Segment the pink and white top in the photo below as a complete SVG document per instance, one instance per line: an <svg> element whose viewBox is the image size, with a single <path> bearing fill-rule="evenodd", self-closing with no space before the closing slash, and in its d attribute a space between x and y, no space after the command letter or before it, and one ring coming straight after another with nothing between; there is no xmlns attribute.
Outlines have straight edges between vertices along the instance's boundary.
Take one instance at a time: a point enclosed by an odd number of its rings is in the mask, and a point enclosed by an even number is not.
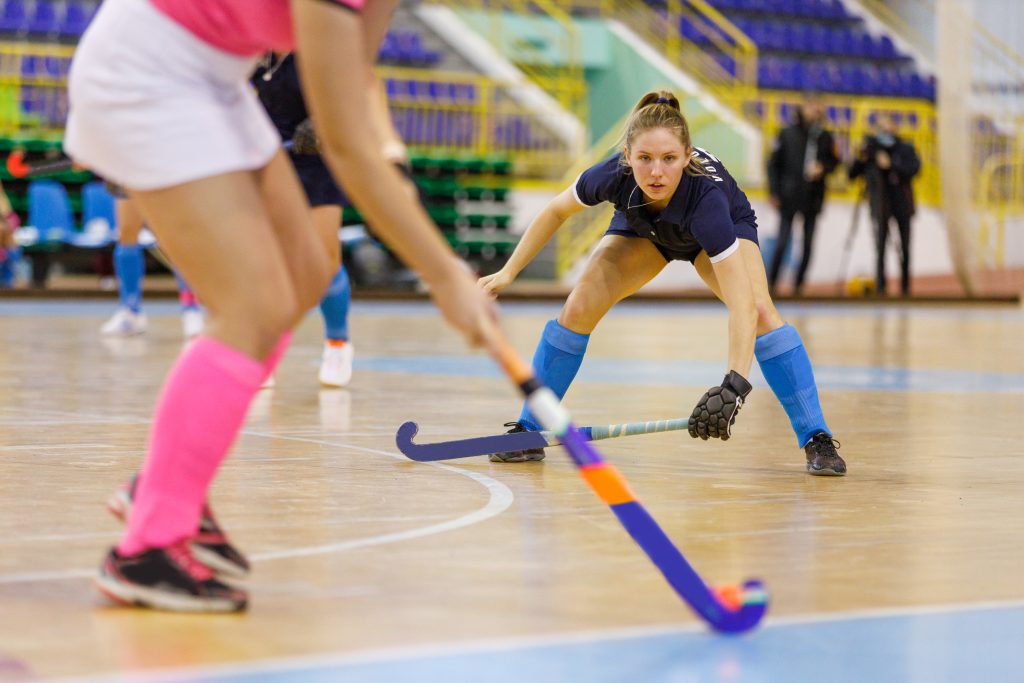
<svg viewBox="0 0 1024 683"><path fill-rule="evenodd" d="M271 50L283 52L292 51L295 46L293 27L289 0L150 0L153 6L205 42L223 51L240 56L258 55ZM325 0L356 11L363 7L367 0Z"/></svg>

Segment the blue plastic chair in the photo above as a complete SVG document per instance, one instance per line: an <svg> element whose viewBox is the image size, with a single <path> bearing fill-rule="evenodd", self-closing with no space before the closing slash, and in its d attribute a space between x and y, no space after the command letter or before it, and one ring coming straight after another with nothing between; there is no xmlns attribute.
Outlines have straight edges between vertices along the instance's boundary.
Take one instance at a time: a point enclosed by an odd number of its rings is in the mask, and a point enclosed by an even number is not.
<svg viewBox="0 0 1024 683"><path fill-rule="evenodd" d="M71 233L68 238L69 243L79 247L90 248L100 248L111 244L115 239L115 225L116 221L115 206L115 200L102 181L92 181L82 186L81 193L83 214L82 219L82 228L80 232Z"/></svg>
<svg viewBox="0 0 1024 683"><path fill-rule="evenodd" d="M104 182L94 180L83 185L81 189L83 226L94 220L101 219L105 220L112 228L116 227L116 201L114 197L108 190Z"/></svg>
<svg viewBox="0 0 1024 683"><path fill-rule="evenodd" d="M40 240L44 242L54 242L65 241L74 228L70 203L64 186L55 180L37 180L29 183L28 190L28 214L27 223L39 230Z"/></svg>

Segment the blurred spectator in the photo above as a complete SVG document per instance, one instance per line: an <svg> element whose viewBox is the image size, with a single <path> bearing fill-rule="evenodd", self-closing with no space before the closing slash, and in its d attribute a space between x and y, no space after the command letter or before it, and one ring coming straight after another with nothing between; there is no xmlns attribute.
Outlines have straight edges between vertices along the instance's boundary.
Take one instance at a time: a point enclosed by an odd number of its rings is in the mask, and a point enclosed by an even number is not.
<svg viewBox="0 0 1024 683"><path fill-rule="evenodd" d="M14 240L14 232L20 225L19 218L13 210L6 194L0 183L0 289L10 288L14 283L14 264L19 257L19 250Z"/></svg>
<svg viewBox="0 0 1024 683"><path fill-rule="evenodd" d="M877 117L875 133L865 139L858 156L850 166L849 175L851 179L864 175L871 213L875 226L877 254L876 286L879 295L886 294L885 257L891 218L896 220L900 239L901 283L901 292L904 297L910 294L910 223L915 210L915 205L911 180L920 170L920 160L913 146L896 135L897 123L893 116L883 113Z"/></svg>
<svg viewBox="0 0 1024 683"><path fill-rule="evenodd" d="M772 203L780 212L779 234L768 275L769 288L774 291L784 258L791 240L793 220L798 213L803 216L803 252L795 280L795 294L799 295L811 258L816 219L822 209L825 192L825 177L839 165L839 159L831 133L825 129L825 106L817 96L810 95L801 106L794 123L780 132L768 162L768 177Z"/></svg>

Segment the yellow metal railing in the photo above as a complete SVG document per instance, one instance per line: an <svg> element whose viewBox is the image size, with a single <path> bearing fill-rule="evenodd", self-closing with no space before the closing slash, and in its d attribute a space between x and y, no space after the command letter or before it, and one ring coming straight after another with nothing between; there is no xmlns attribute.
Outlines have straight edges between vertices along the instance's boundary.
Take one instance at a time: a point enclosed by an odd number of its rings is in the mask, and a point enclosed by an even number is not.
<svg viewBox="0 0 1024 683"><path fill-rule="evenodd" d="M545 115L523 107L510 95L514 84L470 73L388 67L378 67L378 74L385 81L393 120L409 148L449 156L480 155L505 155L513 161L514 173L532 177L559 178L572 162L568 144Z"/></svg>
<svg viewBox="0 0 1024 683"><path fill-rule="evenodd" d="M514 159L516 172L526 175L553 178L560 177L569 164L567 143L553 131L553 125L542 115L521 106L508 94L513 85L471 73L385 67L379 67L379 75L389 83L391 108L397 125L407 135L409 147L441 154L485 156L496 154ZM47 44L0 43L0 135L8 137L27 135L37 138L58 138L62 135L67 113L66 79L73 47ZM48 64L38 63L45 59L53 60Z"/></svg>
<svg viewBox="0 0 1024 683"><path fill-rule="evenodd" d="M1006 266L1006 236L1008 225L1015 225L1019 227L1024 216L1024 146L1022 142L1024 130L1024 119L1018 123L1013 148L1004 153L991 155L986 160L978 177L977 208L979 215L979 224L975 242L975 262L980 267L992 267L998 269Z"/></svg>
<svg viewBox="0 0 1024 683"><path fill-rule="evenodd" d="M61 135L67 113L66 77L74 47L61 45L8 42L0 42L0 135L11 137L27 132L40 136Z"/></svg>
<svg viewBox="0 0 1024 683"><path fill-rule="evenodd" d="M569 0L573 10L620 21L636 33L663 56L717 94L725 92L732 94L731 102L756 90L758 55L757 47L747 36L705 0L667 0L665 9L657 11L642 0ZM701 38L696 40L684 36L681 29L685 20Z"/></svg>
<svg viewBox="0 0 1024 683"><path fill-rule="evenodd" d="M828 111L828 129L832 132L842 161L850 161L858 152L865 138L872 134L875 117L882 112L895 115L899 121L899 135L914 146L922 161L922 171L914 181L918 202L937 206L940 201L939 172L935 137L936 121L936 109L930 102L915 99L858 97L830 94L823 97ZM782 129L791 124L797 110L805 95L799 92L761 91L751 99L738 103L749 119L761 128L765 147L764 156L766 162L773 143ZM848 181L844 169L830 177L830 196L854 200L857 195L857 187ZM753 194L758 194L756 187L747 189Z"/></svg>
<svg viewBox="0 0 1024 683"><path fill-rule="evenodd" d="M555 278L561 278L581 258L585 255L606 229L614 209L609 203L602 203L597 206L585 209L572 217L559 229L555 236ZM627 119L628 113L595 143L584 157L577 159L564 175L561 184L563 188L572 184L583 171L602 160L611 153L616 144Z"/></svg>
<svg viewBox="0 0 1024 683"><path fill-rule="evenodd" d="M509 56L523 74L555 99L562 107L585 125L588 119L587 87L582 64L582 48L579 30L563 3L546 0L443 0L444 4L457 9L480 10L486 12L486 36L493 45L507 47L512 52ZM520 40L514 44L508 44L509 37L519 34L509 29L509 21L526 22L532 35L532 40Z"/></svg>

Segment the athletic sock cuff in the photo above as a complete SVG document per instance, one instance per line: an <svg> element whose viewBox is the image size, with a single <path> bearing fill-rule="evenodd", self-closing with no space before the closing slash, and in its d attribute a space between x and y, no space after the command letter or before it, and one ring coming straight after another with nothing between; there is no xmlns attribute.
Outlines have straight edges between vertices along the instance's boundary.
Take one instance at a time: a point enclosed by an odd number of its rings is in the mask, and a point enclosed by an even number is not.
<svg viewBox="0 0 1024 683"><path fill-rule="evenodd" d="M257 389L265 379L266 371L262 362L215 339L200 334L191 344L191 348L187 352L195 355L195 358L229 376L239 384ZM287 344L283 337L281 343Z"/></svg>
<svg viewBox="0 0 1024 683"><path fill-rule="evenodd" d="M561 351L575 355L579 355L585 352L590 336L576 333L562 326L555 320L550 320L546 325L543 334L543 340Z"/></svg>
<svg viewBox="0 0 1024 683"><path fill-rule="evenodd" d="M802 340L797 330L787 323L782 326L756 338L755 347L755 356L760 361L772 359L798 347L802 346Z"/></svg>

